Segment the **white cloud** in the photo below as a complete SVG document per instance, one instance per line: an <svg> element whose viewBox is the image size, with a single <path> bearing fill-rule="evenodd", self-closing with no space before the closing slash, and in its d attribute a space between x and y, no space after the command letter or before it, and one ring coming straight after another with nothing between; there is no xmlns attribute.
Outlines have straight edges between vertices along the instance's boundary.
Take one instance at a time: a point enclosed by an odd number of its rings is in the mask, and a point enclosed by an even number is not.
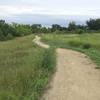
<svg viewBox="0 0 100 100"><path fill-rule="evenodd" d="M20 14L41 14L56 15L85 15L96 16L100 16L100 15L99 11L100 13L100 8L97 7L93 8L90 7L90 8L73 7L72 8L70 7L65 7L67 8L63 7L59 8L60 7L56 8L58 7L53 8L55 7L48 7L44 6L40 5L42 6L38 5L40 6L36 5L32 5L34 6L25 4L23 5L0 5L0 16L3 15L1 16L5 15L3 16L7 15L5 16Z"/></svg>
<svg viewBox="0 0 100 100"><path fill-rule="evenodd" d="M28 14L39 13L45 10L44 8L32 6L24 6L26 5L22 6L13 6L5 5L1 5L0 8L0 15L5 15L3 16L7 15L11 15L24 14Z"/></svg>
<svg viewBox="0 0 100 100"><path fill-rule="evenodd" d="M100 0L0 0L0 18L3 18L7 16L8 17L16 17L17 15L17 18L21 16L19 15L36 15L34 14L40 15L38 14L43 15L51 15L49 16L57 19L63 18L66 19L67 14L68 15L73 16L73 15L75 16L76 15L80 17L77 17L77 19L79 18L83 19L80 16L81 16L100 17ZM71 16L70 18L72 18Z"/></svg>

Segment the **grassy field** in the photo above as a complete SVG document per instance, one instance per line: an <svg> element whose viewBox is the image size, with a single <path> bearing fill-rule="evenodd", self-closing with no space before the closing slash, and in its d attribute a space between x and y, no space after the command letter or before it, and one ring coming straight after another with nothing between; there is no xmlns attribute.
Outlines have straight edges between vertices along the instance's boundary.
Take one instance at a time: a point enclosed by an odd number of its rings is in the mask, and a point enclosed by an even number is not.
<svg viewBox="0 0 100 100"><path fill-rule="evenodd" d="M42 93L50 78L50 77L54 70L55 58L54 50L52 49L46 50L39 47L35 45L32 41L34 37L34 35L30 35L30 36L23 37L8 41L4 42L0 42L0 100L38 100Z"/></svg>
<svg viewBox="0 0 100 100"><path fill-rule="evenodd" d="M55 54L54 49L48 49L46 50L35 45L32 41L34 37L34 35L29 35L31 36L28 36L17 38L16 39L4 42L0 42L0 100L38 100L41 96L45 88L49 81L51 76L54 71L56 58ZM99 66L96 68L100 68L100 34L95 34L73 35L66 35L62 34L62 35L53 34L49 34L45 35L42 35L42 41L43 41L51 45L51 47L56 48L60 47L63 48L67 48L77 50L85 53Z"/></svg>
<svg viewBox="0 0 100 100"><path fill-rule="evenodd" d="M62 34L63 35L59 34L60 35L55 34L51 35L53 34L46 34L48 35L43 35L42 37L42 41L43 41L49 44L54 47L68 48L71 49L77 50L82 52L86 54L98 65L97 69L99 69L100 67L100 34L86 34L78 35L74 34L70 35L66 35Z"/></svg>

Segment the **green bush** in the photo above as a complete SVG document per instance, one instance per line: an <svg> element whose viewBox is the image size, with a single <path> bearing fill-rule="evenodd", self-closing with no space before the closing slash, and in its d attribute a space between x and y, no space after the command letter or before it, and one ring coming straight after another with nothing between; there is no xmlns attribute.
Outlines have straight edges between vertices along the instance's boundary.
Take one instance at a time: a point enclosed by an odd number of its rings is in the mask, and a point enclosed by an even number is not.
<svg viewBox="0 0 100 100"><path fill-rule="evenodd" d="M30 25L26 25L14 23L10 24L6 23L4 20L0 20L0 40L2 41L11 39L15 37L28 35L31 34L32 34L32 29Z"/></svg>
<svg viewBox="0 0 100 100"><path fill-rule="evenodd" d="M88 49L92 47L91 44L87 43L83 44L82 48L83 46L83 49Z"/></svg>
<svg viewBox="0 0 100 100"><path fill-rule="evenodd" d="M6 39L4 35L1 33L0 34L0 41L4 41Z"/></svg>
<svg viewBox="0 0 100 100"><path fill-rule="evenodd" d="M9 33L6 37L7 40L13 39L13 35Z"/></svg>
<svg viewBox="0 0 100 100"><path fill-rule="evenodd" d="M74 40L68 42L69 47L70 46L79 47L84 44L79 41L72 41Z"/></svg>
<svg viewBox="0 0 100 100"><path fill-rule="evenodd" d="M83 34L84 31L81 29L77 29L76 32L78 34Z"/></svg>

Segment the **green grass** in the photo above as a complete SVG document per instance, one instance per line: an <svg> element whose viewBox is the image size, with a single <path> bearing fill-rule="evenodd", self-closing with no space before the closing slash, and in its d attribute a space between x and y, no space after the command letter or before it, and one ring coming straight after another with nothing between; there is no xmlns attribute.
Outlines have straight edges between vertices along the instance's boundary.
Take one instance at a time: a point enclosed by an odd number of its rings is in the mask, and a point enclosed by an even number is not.
<svg viewBox="0 0 100 100"><path fill-rule="evenodd" d="M48 49L44 49L37 46L32 42L34 35L27 36L23 37L17 38L16 39L4 42L0 42L0 100L39 100L39 99L44 91L52 75L55 70L55 66L56 56L54 50L54 48L60 47L63 48L67 48L72 49L86 53L98 66L97 69L99 69L100 67L100 34L94 34L74 35L62 35L49 34L45 35L42 35L42 40L47 43L51 45L52 48Z"/></svg>
<svg viewBox="0 0 100 100"><path fill-rule="evenodd" d="M55 59L54 49L45 50L35 45L32 41L34 37L34 35L29 35L31 36L28 36L17 38L16 39L4 42L0 42L0 100L38 100L41 96L51 76L54 71Z"/></svg>
<svg viewBox="0 0 100 100"><path fill-rule="evenodd" d="M42 37L42 41L43 41L49 44L54 47L58 47L71 49L76 50L82 52L86 54L98 65L97 69L100 69L100 34L89 34L75 35L76 34L72 35L68 35L62 34L63 35L59 34L60 35L55 34L51 35L53 34L46 34L48 35L43 35Z"/></svg>

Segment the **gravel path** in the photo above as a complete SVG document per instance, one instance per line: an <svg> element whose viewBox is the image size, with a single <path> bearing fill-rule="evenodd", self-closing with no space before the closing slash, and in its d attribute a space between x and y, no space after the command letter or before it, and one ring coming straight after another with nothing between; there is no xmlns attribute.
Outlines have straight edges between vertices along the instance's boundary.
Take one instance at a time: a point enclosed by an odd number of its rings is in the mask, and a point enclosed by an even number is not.
<svg viewBox="0 0 100 100"><path fill-rule="evenodd" d="M40 100L100 100L100 71L95 69L96 65L85 55L81 53L71 50L63 49L59 48L56 50L57 54L57 65L56 67L57 69L53 78L53 79L50 84L50 87L43 96L44 97ZM47 48L47 44L46 47L45 44L44 43L40 43L40 40L38 44L43 44L42 47L45 47Z"/></svg>

